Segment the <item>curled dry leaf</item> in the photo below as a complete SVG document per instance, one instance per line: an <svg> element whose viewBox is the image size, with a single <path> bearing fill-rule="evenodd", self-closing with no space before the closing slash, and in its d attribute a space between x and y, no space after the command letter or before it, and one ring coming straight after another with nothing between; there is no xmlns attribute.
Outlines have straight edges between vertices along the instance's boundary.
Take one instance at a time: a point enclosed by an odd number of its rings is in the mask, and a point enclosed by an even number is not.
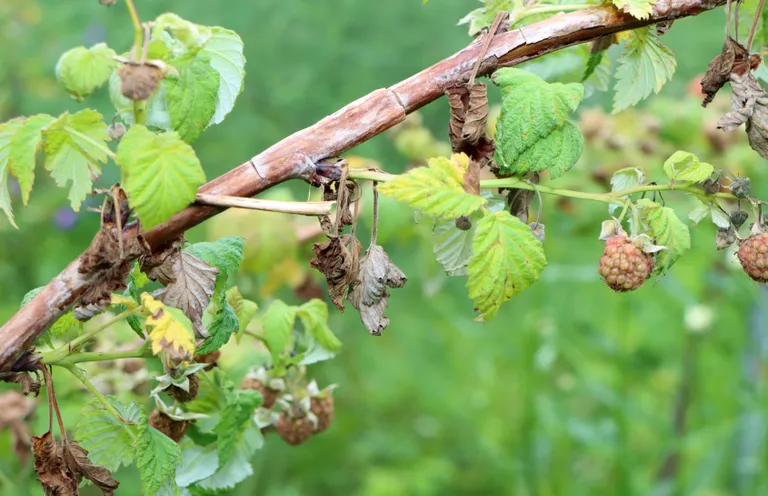
<svg viewBox="0 0 768 496"><path fill-rule="evenodd" d="M356 200L356 184L350 181L346 182L343 195L339 196L339 181L334 182L323 185L323 201L337 201L337 216L340 216L338 229L341 230L346 226L351 226L354 222L354 216L350 207ZM334 229L334 221L328 216L320 216L320 223L324 233L330 237L337 234Z"/></svg>
<svg viewBox="0 0 768 496"><path fill-rule="evenodd" d="M362 248L358 240L352 234L340 237L334 237L325 242L313 244L316 257L310 261L310 265L325 275L331 298L335 306L342 312L345 308L343 302L348 288L357 278L360 255Z"/></svg>
<svg viewBox="0 0 768 496"><path fill-rule="evenodd" d="M32 450L34 457L34 469L38 476L37 480L42 484L45 495L68 496L78 495L78 483L75 477L68 471L60 452L59 446L50 431L38 437L32 436Z"/></svg>
<svg viewBox="0 0 768 496"><path fill-rule="evenodd" d="M446 91L451 109L451 115L449 123L449 135L453 151L457 153L464 153L469 156L476 165L478 171L492 160L494 152L493 141L487 136L488 102L486 84L476 83L470 87L464 85L451 87Z"/></svg>
<svg viewBox="0 0 768 496"><path fill-rule="evenodd" d="M109 470L101 466L93 464L88 458L88 452L75 441L68 441L62 448L64 460L69 471L79 479L81 476L86 478L101 490L105 496L109 496L113 495L119 484L112 476Z"/></svg>
<svg viewBox="0 0 768 496"><path fill-rule="evenodd" d="M177 239L170 243L167 247L156 254L145 256L140 259L140 266L150 279L159 281L166 286L152 295L167 305L180 309L192 322L194 330L196 336L202 338L210 337L203 323L202 317L214 292L214 288L219 269L211 266L193 255L182 251L183 239Z"/></svg>
<svg viewBox="0 0 768 496"><path fill-rule="evenodd" d="M707 71L701 82L701 87L705 97L702 106L706 107L713 99L716 94L729 80L732 72L737 64L742 65L748 59L749 55L748 51L734 39L728 38L725 42L721 53L709 63Z"/></svg>
<svg viewBox="0 0 768 496"><path fill-rule="evenodd" d="M389 323L389 319L383 315L388 305L387 299L390 295L386 288L400 288L406 283L407 278L403 272L391 262L387 254L381 246L373 245L367 251L360 261L359 275L355 283L349 292L348 299L352 306L360 311L362 321L371 334L379 336Z"/></svg>
<svg viewBox="0 0 768 496"><path fill-rule="evenodd" d="M38 395L41 387L39 367L41 356L34 353L34 348L23 352L11 368L10 372L0 372L0 381L19 384L22 389L22 394L26 396L30 394Z"/></svg>

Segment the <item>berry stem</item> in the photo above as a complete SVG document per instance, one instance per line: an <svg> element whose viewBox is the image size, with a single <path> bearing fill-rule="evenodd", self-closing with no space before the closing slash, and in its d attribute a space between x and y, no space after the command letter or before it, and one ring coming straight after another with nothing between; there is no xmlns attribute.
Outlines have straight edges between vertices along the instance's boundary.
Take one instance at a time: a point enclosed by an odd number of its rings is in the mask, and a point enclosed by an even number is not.
<svg viewBox="0 0 768 496"><path fill-rule="evenodd" d="M131 20L133 25L134 35L134 41L133 46L134 54L138 54L142 51L143 31L139 17L135 6L133 0L125 0Z"/></svg>

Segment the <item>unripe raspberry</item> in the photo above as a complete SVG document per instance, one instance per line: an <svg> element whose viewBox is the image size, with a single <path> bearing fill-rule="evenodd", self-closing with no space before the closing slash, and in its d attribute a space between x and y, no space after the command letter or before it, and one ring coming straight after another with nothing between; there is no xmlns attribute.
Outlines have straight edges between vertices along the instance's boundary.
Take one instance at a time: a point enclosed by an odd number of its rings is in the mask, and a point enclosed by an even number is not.
<svg viewBox="0 0 768 496"><path fill-rule="evenodd" d="M198 396L200 380L196 373L192 375L188 376L189 384L188 391L172 384L166 391L173 398L182 403L186 403L195 399Z"/></svg>
<svg viewBox="0 0 768 496"><path fill-rule="evenodd" d="M295 446L302 443L313 435L315 431L315 426L308 416L305 415L294 418L289 413L284 411L280 415L276 423L276 429L279 435L290 445Z"/></svg>
<svg viewBox="0 0 768 496"><path fill-rule="evenodd" d="M260 392L262 395L263 400L262 407L268 409L273 407L280 393L280 391L271 388L266 385L257 379L252 377L245 377L241 385L241 389L248 389Z"/></svg>
<svg viewBox="0 0 768 496"><path fill-rule="evenodd" d="M606 240L606 247L599 266L599 272L611 289L618 292L632 291L640 287L650 275L653 268L653 257L634 244L623 235L616 235Z"/></svg>
<svg viewBox="0 0 768 496"><path fill-rule="evenodd" d="M315 397L311 399L311 412L317 417L318 421L315 432L319 433L327 429L330 425L334 416L334 401L333 396L329 395L323 398Z"/></svg>
<svg viewBox="0 0 768 496"><path fill-rule="evenodd" d="M191 422L189 421L178 421L171 418L160 410L154 409L149 418L148 424L178 443L182 439L188 428Z"/></svg>
<svg viewBox="0 0 768 496"><path fill-rule="evenodd" d="M754 280L761 283L768 283L768 233L759 233L751 236L742 242L738 252L738 257L745 272Z"/></svg>

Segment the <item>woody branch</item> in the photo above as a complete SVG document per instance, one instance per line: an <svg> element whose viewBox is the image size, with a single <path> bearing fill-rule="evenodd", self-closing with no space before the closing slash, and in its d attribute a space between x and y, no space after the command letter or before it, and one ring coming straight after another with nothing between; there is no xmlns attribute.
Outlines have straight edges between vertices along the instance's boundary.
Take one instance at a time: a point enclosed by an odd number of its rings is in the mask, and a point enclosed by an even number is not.
<svg viewBox="0 0 768 496"><path fill-rule="evenodd" d="M338 167L332 164L322 165L323 160L338 156L403 121L408 114L441 97L447 88L467 81L482 50L482 38L478 38L466 48L409 78L388 88L376 90L328 116L317 123L286 138L246 162L201 187L200 194L250 197L290 179L301 179L311 182L338 175ZM725 0L659 0L649 18L640 20L620 12L614 6L602 6L554 16L546 20L518 29L496 35L492 40L477 74L484 77L500 67L512 66L566 47L591 41L605 35L698 14L725 4ZM80 257L72 262L28 303L0 328L0 371L10 369L19 354L30 347L36 338L67 310L76 305L84 291L104 277L103 272L80 274ZM207 219L223 211L223 207L193 204L177 214L168 221L142 234L152 249L156 249ZM135 223L126 228L124 235L128 240L138 234L138 227Z"/></svg>

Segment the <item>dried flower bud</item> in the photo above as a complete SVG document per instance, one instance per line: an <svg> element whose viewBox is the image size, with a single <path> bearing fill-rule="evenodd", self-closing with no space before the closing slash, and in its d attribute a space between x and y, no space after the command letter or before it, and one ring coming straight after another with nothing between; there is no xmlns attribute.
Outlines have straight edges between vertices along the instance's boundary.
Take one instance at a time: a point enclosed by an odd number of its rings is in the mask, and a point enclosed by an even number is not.
<svg viewBox="0 0 768 496"><path fill-rule="evenodd" d="M152 65L145 64L139 65L129 64L125 64L117 71L122 83L121 92L125 97L135 101L140 101L147 100L153 93L158 85L159 81L163 79L163 71L159 68Z"/></svg>

